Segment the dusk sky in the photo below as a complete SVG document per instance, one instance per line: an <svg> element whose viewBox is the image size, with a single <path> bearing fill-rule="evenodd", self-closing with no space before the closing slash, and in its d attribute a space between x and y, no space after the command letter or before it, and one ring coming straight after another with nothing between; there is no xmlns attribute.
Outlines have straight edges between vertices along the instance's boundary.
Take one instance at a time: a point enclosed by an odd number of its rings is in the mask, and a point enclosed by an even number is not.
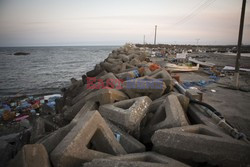
<svg viewBox="0 0 250 167"><path fill-rule="evenodd" d="M42 46L65 45L121 45L127 42L139 43L143 43L143 36L145 35L147 43L153 43L154 33L154 26L158 24L157 43L180 44L196 44L196 39L200 39L199 44L211 45L212 44L237 44L242 0L145 0L0 0L0 46ZM250 44L250 3L248 0L246 8L243 44Z"/></svg>

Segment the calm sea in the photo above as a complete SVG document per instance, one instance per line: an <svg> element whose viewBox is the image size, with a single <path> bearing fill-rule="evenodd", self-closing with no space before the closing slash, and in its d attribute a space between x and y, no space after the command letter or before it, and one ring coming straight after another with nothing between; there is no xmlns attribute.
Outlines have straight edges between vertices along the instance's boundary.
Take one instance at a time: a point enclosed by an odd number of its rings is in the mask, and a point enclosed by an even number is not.
<svg viewBox="0 0 250 167"><path fill-rule="evenodd" d="M7 96L15 96L16 94L31 95L43 94L58 93L60 92L60 88L70 85L70 79L73 77L79 80L83 74L92 69L98 63L104 60L112 50L118 48L118 46L78 46L76 47L32 47L28 48L24 47L16 48L0 48L0 97ZM29 52L31 55L22 56L18 56L12 55L16 52Z"/></svg>

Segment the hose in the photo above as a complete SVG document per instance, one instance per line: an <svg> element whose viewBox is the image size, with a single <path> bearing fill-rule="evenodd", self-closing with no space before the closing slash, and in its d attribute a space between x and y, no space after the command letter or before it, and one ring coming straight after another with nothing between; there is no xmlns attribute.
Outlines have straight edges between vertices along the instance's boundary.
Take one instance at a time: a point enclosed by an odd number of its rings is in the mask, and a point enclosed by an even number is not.
<svg viewBox="0 0 250 167"><path fill-rule="evenodd" d="M230 131L231 136L239 140L241 139L245 141L245 142L249 144L249 140L248 140L246 135L244 133L240 132L235 128L228 122L226 121L220 112L219 112L214 108L210 105L206 103L196 100L192 99L190 99L190 103L197 104L207 108L208 109L222 120L218 123L223 123L223 122L229 126L231 130Z"/></svg>
<svg viewBox="0 0 250 167"><path fill-rule="evenodd" d="M190 102L196 104L201 105L207 108L211 111L216 115L222 119L224 119L224 118L220 112L219 112L214 108L210 105L206 103L196 100L190 99Z"/></svg>

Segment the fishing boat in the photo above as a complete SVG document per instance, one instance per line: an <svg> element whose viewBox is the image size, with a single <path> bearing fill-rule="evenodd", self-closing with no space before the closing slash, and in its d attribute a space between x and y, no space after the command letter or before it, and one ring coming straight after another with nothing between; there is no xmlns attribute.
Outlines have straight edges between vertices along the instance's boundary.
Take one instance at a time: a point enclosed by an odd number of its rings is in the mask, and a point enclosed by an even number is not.
<svg viewBox="0 0 250 167"><path fill-rule="evenodd" d="M198 64L195 66L189 66L182 64L184 65L178 65L170 63L166 63L165 68L170 71L173 72L187 72L194 71L198 71L199 67L199 64Z"/></svg>

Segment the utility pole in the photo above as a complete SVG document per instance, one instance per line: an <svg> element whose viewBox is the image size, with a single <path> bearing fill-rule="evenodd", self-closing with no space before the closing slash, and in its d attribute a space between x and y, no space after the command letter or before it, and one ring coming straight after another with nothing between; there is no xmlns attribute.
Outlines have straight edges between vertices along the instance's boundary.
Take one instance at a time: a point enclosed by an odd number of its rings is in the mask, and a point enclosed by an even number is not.
<svg viewBox="0 0 250 167"><path fill-rule="evenodd" d="M196 39L197 43L196 41L197 47L197 51L198 53L198 48L199 40L201 39Z"/></svg>
<svg viewBox="0 0 250 167"><path fill-rule="evenodd" d="M240 65L241 49L242 42L243 32L244 22L245 12L246 0L243 0L242 4L241 17L240 24L239 33L238 40L237 55L236 60L235 71L234 75L235 79L235 88L238 89L239 89L239 71Z"/></svg>
<svg viewBox="0 0 250 167"><path fill-rule="evenodd" d="M145 34L143 37L143 43L145 46Z"/></svg>
<svg viewBox="0 0 250 167"><path fill-rule="evenodd" d="M155 32L154 41L154 45L156 45L156 39L157 29L157 25L155 25Z"/></svg>

